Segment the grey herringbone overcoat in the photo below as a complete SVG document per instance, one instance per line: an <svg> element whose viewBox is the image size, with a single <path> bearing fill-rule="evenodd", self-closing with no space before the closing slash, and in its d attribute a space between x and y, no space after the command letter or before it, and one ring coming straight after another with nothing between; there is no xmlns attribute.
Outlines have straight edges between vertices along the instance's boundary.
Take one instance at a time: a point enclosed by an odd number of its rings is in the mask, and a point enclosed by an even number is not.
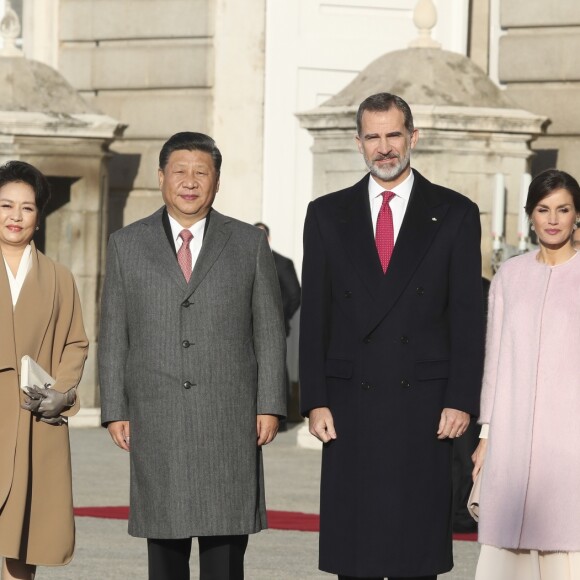
<svg viewBox="0 0 580 580"><path fill-rule="evenodd" d="M163 209L116 232L110 237L103 297L99 345L99 362L103 423L129 419L131 431L131 507L128 533L138 537L164 538L255 533L266 526L261 450L256 446L256 414L285 415L285 336L279 288L273 258L263 231L213 211L190 282L186 283L162 224Z"/></svg>

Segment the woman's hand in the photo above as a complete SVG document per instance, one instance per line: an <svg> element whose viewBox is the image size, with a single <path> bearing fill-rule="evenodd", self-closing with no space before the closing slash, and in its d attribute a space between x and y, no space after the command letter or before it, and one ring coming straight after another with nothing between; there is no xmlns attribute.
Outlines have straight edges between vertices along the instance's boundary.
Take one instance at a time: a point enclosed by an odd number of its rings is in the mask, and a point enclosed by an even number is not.
<svg viewBox="0 0 580 580"><path fill-rule="evenodd" d="M59 392L54 389L46 387L40 387L33 385L32 387L28 387L26 391L27 396L21 406L35 415L41 420L47 423L59 425L64 422L60 414L75 404L76 392L74 388L64 393Z"/></svg>
<svg viewBox="0 0 580 580"><path fill-rule="evenodd" d="M482 437L478 446L474 452L471 457L474 464L472 475L474 481L478 474L482 469L486 453L487 446L488 440Z"/></svg>

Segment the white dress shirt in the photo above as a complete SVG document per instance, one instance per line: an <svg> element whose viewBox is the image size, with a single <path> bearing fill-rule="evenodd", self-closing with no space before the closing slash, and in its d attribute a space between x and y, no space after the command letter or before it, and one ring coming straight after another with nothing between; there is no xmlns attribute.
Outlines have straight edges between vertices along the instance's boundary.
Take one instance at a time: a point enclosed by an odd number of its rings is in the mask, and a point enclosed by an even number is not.
<svg viewBox="0 0 580 580"><path fill-rule="evenodd" d="M32 267L32 257L31 252L32 248L30 244L26 246L22 255L16 276L14 276L4 256L5 267L7 272L7 274L11 293L13 308L15 307L24 282L28 273Z"/></svg>
<svg viewBox="0 0 580 580"><path fill-rule="evenodd" d="M172 216L168 214L170 224L173 238L175 244L176 252L178 251L183 243L182 239L179 235L183 229L189 229L193 236L193 238L190 243L190 247L192 258L192 271L195 266L198 257L202 246L206 220L207 218L202 219L189 228L185 228L178 223Z"/></svg>
<svg viewBox="0 0 580 580"><path fill-rule="evenodd" d="M412 170L408 176L402 183L387 191L392 191L395 195L389 203L393 215L394 237L394 241L396 242L403 220L410 196L414 181L414 175ZM373 232L376 236L376 226L378 217L383 200L382 193L387 190L376 182L371 174L368 187L372 221L373 225Z"/></svg>

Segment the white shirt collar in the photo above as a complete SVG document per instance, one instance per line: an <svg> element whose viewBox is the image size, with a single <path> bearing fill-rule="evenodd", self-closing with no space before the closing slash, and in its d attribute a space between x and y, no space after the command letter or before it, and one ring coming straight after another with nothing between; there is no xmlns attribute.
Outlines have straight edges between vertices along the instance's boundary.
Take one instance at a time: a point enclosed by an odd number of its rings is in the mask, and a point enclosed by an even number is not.
<svg viewBox="0 0 580 580"><path fill-rule="evenodd" d="M203 240L203 236L205 227L206 219L208 218L204 218L194 224L189 228L185 228L176 220L168 213L169 222L171 227L172 234L174 243L181 245L182 240L179 236L182 230L187 229L193 234L195 240L199 241Z"/></svg>
<svg viewBox="0 0 580 580"><path fill-rule="evenodd" d="M407 202L408 202L414 182L414 172L411 170L408 177L402 182L393 188L392 188L387 191L392 191L397 196L403 198ZM386 189L376 181L372 175L370 176L368 187L371 204L373 199L381 195Z"/></svg>
<svg viewBox="0 0 580 580"><path fill-rule="evenodd" d="M15 307L26 277L32 267L32 247L30 244L25 247L21 258L16 276L13 275L11 270L5 257L4 258L5 266L9 282L13 307Z"/></svg>

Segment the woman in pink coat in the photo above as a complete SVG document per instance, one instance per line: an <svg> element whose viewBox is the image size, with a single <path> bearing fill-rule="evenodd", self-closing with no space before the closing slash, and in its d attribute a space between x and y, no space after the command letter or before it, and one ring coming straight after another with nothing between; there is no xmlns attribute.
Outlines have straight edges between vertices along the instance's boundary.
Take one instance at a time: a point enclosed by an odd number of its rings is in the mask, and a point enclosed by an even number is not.
<svg viewBox="0 0 580 580"><path fill-rule="evenodd" d="M479 540L482 544L475 580L580 580L580 258L570 240L580 218L580 187L575 179L563 171L547 170L536 177L531 183L525 208L539 241L539 250L512 258L503 265L491 284L485 368L481 404L482 439L474 454L474 477L483 466L480 500Z"/></svg>

